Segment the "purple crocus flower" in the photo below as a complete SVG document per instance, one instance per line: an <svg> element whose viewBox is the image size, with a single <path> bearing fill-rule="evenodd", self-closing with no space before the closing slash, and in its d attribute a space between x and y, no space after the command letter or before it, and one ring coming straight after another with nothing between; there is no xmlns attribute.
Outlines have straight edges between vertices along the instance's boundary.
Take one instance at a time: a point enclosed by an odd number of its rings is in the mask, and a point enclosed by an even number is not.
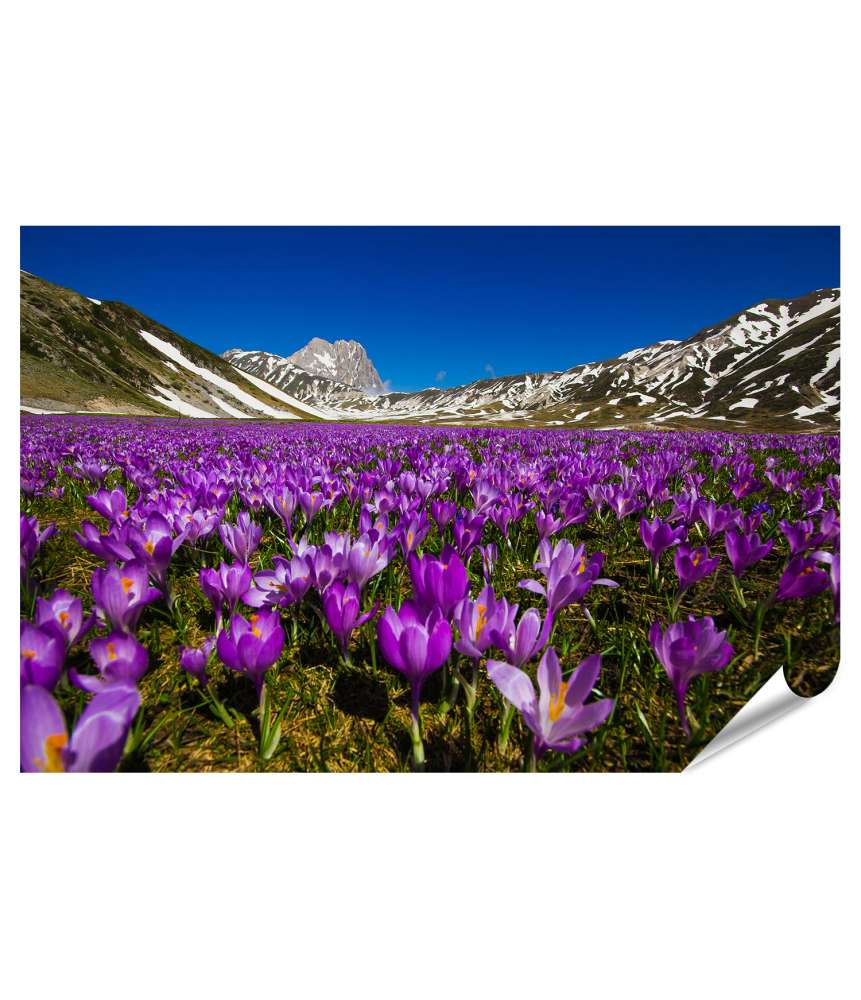
<svg viewBox="0 0 861 1000"><path fill-rule="evenodd" d="M485 586L474 601L465 598L456 609L454 622L461 636L454 644L456 650L477 661L493 643L492 635L496 631L506 634L513 629L513 620L517 610L517 605L511 605L503 598L498 598L490 586Z"/></svg>
<svg viewBox="0 0 861 1000"><path fill-rule="evenodd" d="M840 540L840 521L838 513L834 510L828 510L823 513L820 519L819 530L818 535L822 543L832 543L839 546Z"/></svg>
<svg viewBox="0 0 861 1000"><path fill-rule="evenodd" d="M27 685L21 691L21 770L25 772L109 772L114 770L121 759L131 725L141 700L137 689L129 685L115 685L97 694L85 709L75 726L70 739L62 711L51 694L39 686Z"/></svg>
<svg viewBox="0 0 861 1000"><path fill-rule="evenodd" d="M653 565L657 566L661 554L670 547L680 544L686 537L687 531L683 525L675 528L656 517L651 523L645 518L641 518L639 529L641 540L650 554Z"/></svg>
<svg viewBox="0 0 861 1000"><path fill-rule="evenodd" d="M213 533L220 521L221 513L217 510L208 510L204 508L197 508L193 510L183 506L173 516L174 529L180 531L184 537L184 540L193 545L198 541L207 537Z"/></svg>
<svg viewBox="0 0 861 1000"><path fill-rule="evenodd" d="M813 520L809 518L792 523L782 519L779 523L779 528L786 538L789 545L790 555L795 555L808 549L818 546L822 540L816 532Z"/></svg>
<svg viewBox="0 0 861 1000"><path fill-rule="evenodd" d="M450 654L452 643L451 628L438 605L427 615L422 615L414 603L406 600L397 613L390 605L386 608L377 625L377 635L380 649L385 660L408 679L411 689L411 708L414 721L418 721L421 688L426 678L441 667Z"/></svg>
<svg viewBox="0 0 861 1000"><path fill-rule="evenodd" d="M736 500L740 500L763 489L765 484L761 481L755 478L753 474L753 467L751 464L749 473L740 471L737 479L728 481L728 486Z"/></svg>
<svg viewBox="0 0 861 1000"><path fill-rule="evenodd" d="M611 484L606 495L607 503L616 514L618 520L642 510L644 505L633 488L627 488L620 484Z"/></svg>
<svg viewBox="0 0 861 1000"><path fill-rule="evenodd" d="M705 578L715 571L720 561L719 555L711 558L707 546L701 546L696 548L683 544L676 549L674 555L674 564L676 573L679 578L679 590L684 591L694 584Z"/></svg>
<svg viewBox="0 0 861 1000"><path fill-rule="evenodd" d="M279 659L284 646L285 638L278 611L258 611L247 619L235 613L231 618L229 632L223 629L217 637L216 646L219 657L228 668L247 675L254 683L259 698L262 691L266 671Z"/></svg>
<svg viewBox="0 0 861 1000"><path fill-rule="evenodd" d="M27 517L20 515L20 566L21 578L23 579L30 565L35 558L44 541L56 533L56 525L52 523L40 531L38 520L35 516Z"/></svg>
<svg viewBox="0 0 861 1000"><path fill-rule="evenodd" d="M130 523L126 522L121 526L113 525L104 536L91 521L82 521L80 532L74 532L74 537L82 547L107 563L116 562L127 562L135 559L135 553L128 543Z"/></svg>
<svg viewBox="0 0 861 1000"><path fill-rule="evenodd" d="M840 554L821 551L812 552L812 558L829 566L829 580L832 592L834 605L834 619L835 623L840 623Z"/></svg>
<svg viewBox="0 0 861 1000"><path fill-rule="evenodd" d="M361 591L367 582L387 566L391 558L388 545L382 543L380 539L372 539L370 535L366 533L359 537L350 549L347 559L347 576L355 583Z"/></svg>
<svg viewBox="0 0 861 1000"><path fill-rule="evenodd" d="M137 529L128 533L129 544L138 558L147 565L149 573L165 595L167 595L167 570L173 557L186 538L185 532L181 532L174 537L170 523L160 512L154 512L147 516L143 529Z"/></svg>
<svg viewBox="0 0 861 1000"><path fill-rule="evenodd" d="M800 502L803 513L808 516L815 513L819 513L823 510L824 496L824 490L822 485L818 484L813 487L808 489L802 489L800 492Z"/></svg>
<svg viewBox="0 0 861 1000"><path fill-rule="evenodd" d="M419 557L414 553L408 557L408 567L413 587L415 604L426 615L435 607L439 607L446 618L450 619L457 606L468 594L469 582L466 569L459 555L447 545L439 558L429 553Z"/></svg>
<svg viewBox="0 0 861 1000"><path fill-rule="evenodd" d="M61 675L65 659L66 648L63 638L54 630L22 621L20 627L20 676L22 685L38 685L50 690L55 687Z"/></svg>
<svg viewBox="0 0 861 1000"><path fill-rule="evenodd" d="M358 587L353 581L347 584L337 581L329 586L322 598L323 613L328 624L335 636L339 648L344 658L348 657L348 650L350 639L354 630L359 628L375 614L379 606L378 601L370 611L360 615L361 605L361 595Z"/></svg>
<svg viewBox="0 0 861 1000"><path fill-rule="evenodd" d="M482 561L482 570L485 583L489 583L491 579L499 554L496 544L492 542L482 546L477 546L477 551L480 553Z"/></svg>
<svg viewBox="0 0 861 1000"><path fill-rule="evenodd" d="M121 566L113 565L104 570L97 569L93 571L91 584L94 601L98 612L114 629L130 632L135 630L145 606L161 597L158 590L149 585L148 572L144 563L139 561L131 561Z"/></svg>
<svg viewBox="0 0 861 1000"><path fill-rule="evenodd" d="M513 518L513 511L511 507L507 505L498 505L489 511L489 516L492 522L498 529L503 536L508 540L510 526ZM479 550L483 546L478 546ZM539 534L541 529L539 528Z"/></svg>
<svg viewBox="0 0 861 1000"><path fill-rule="evenodd" d="M220 630L224 614L232 615L240 602L248 603L247 597L253 597L252 586L252 573L248 566L240 563L226 564L222 562L217 570L213 568L202 568L198 574L201 588L213 607L216 619L216 628Z"/></svg>
<svg viewBox="0 0 861 1000"><path fill-rule="evenodd" d="M452 527L454 546L464 559L468 557L475 546L481 542L483 528L487 518L485 514L475 514L467 510L463 510L462 514L455 519Z"/></svg>
<svg viewBox="0 0 861 1000"><path fill-rule="evenodd" d="M798 490L805 474L800 470L790 470L776 469L773 471L766 471L765 475L775 489L782 490L787 493L793 493Z"/></svg>
<svg viewBox="0 0 861 1000"><path fill-rule="evenodd" d="M125 490L118 488L113 490L101 489L94 494L86 497L87 502L91 508L111 522L118 525L122 524L129 516L129 509Z"/></svg>
<svg viewBox="0 0 861 1000"><path fill-rule="evenodd" d="M181 668L197 679L201 687L206 687L209 679L206 673L206 669L215 641L214 637L207 637L200 648L181 646L179 661Z"/></svg>
<svg viewBox="0 0 861 1000"><path fill-rule="evenodd" d="M294 556L291 560L281 556L273 556L274 569L261 571L254 578L254 587L242 596L242 601L252 607L268 606L285 608L302 600L312 583L311 569L307 559Z"/></svg>
<svg viewBox="0 0 861 1000"><path fill-rule="evenodd" d="M221 523L218 527L219 534L223 543L234 559L241 563L247 564L250 557L258 546L262 536L262 527L255 523L246 511L241 511L237 517L237 525Z"/></svg>
<svg viewBox="0 0 861 1000"><path fill-rule="evenodd" d="M322 509L325 504L325 499L320 492L310 492L300 489L298 493L297 499L305 517L306 526L309 525L318 512Z"/></svg>
<svg viewBox="0 0 861 1000"><path fill-rule="evenodd" d="M770 539L765 542L761 541L758 533L744 534L729 530L724 535L725 548L735 576L739 578L755 563L766 557L773 548L774 540Z"/></svg>
<svg viewBox="0 0 861 1000"><path fill-rule="evenodd" d="M347 558L352 545L352 541L350 533L346 531L342 532L328 531L324 535L324 542L334 556L345 561Z"/></svg>
<svg viewBox="0 0 861 1000"><path fill-rule="evenodd" d="M549 615L554 616L561 609L575 603L582 604L584 598L593 585L617 587L619 583L599 576L605 557L602 551L588 557L584 543L574 547L567 539L561 539L552 550L549 541L542 542L539 547L540 560L534 566L544 574L546 583L542 585L533 580L520 580L517 586L546 597Z"/></svg>
<svg viewBox="0 0 861 1000"><path fill-rule="evenodd" d="M492 645L502 650L508 662L512 665L520 668L542 650L549 639L553 624L553 617L548 612L542 628L542 619L538 609L532 608L523 612L515 628L513 618L518 606L513 604L511 618L507 619L502 628L493 628L490 637Z"/></svg>
<svg viewBox="0 0 861 1000"><path fill-rule="evenodd" d="M145 647L131 635L116 631L107 637L97 638L92 641L89 648L90 654L99 671L99 676L81 674L71 666L69 670L69 681L80 690L96 693L113 684L136 685L148 668L148 653Z"/></svg>
<svg viewBox="0 0 861 1000"><path fill-rule="evenodd" d="M292 519L297 502L295 493L288 486L282 485L271 491L264 494L264 502L281 520L288 534L292 534Z"/></svg>
<svg viewBox="0 0 861 1000"><path fill-rule="evenodd" d="M741 534L746 535L750 535L758 531L762 523L763 517L762 513L752 513L742 516L738 522L738 529Z"/></svg>
<svg viewBox="0 0 861 1000"><path fill-rule="evenodd" d="M430 521L423 511L409 515L404 515L397 529L397 539L405 558L417 549L425 539L430 529Z"/></svg>
<svg viewBox="0 0 861 1000"><path fill-rule="evenodd" d="M797 554L790 559L780 579L775 597L776 602L791 599L802 599L813 596L828 587L830 582L829 574L818 568L814 557Z"/></svg>
<svg viewBox="0 0 861 1000"><path fill-rule="evenodd" d="M697 516L703 522L707 529L709 537L724 532L727 528L736 524L741 512L730 504L725 504L719 507L713 500L700 499L697 508Z"/></svg>
<svg viewBox="0 0 861 1000"><path fill-rule="evenodd" d="M562 519L554 517L551 513L546 513L542 511L536 511L536 524L538 533L539 541L543 541L550 538L559 531L562 526Z"/></svg>
<svg viewBox="0 0 861 1000"><path fill-rule="evenodd" d="M347 567L347 557L342 547L338 547L334 550L329 544L325 544L316 548L314 552L306 557L311 573L313 583L318 592L322 596L326 589L335 581L339 579L345 574Z"/></svg>
<svg viewBox="0 0 861 1000"><path fill-rule="evenodd" d="M597 681L601 668L601 656L597 654L589 656L580 663L568 681L563 681L558 657L553 647L549 647L540 660L537 671L538 689L537 694L529 676L518 668L502 661L487 660L488 675L505 699L517 709L533 735L533 748L536 761L549 749L565 753L577 752L585 743L584 735L595 729L606 721L614 707L614 700L608 698L585 704Z"/></svg>
<svg viewBox="0 0 861 1000"><path fill-rule="evenodd" d="M691 680L699 674L718 671L726 666L734 655L733 647L725 641L726 631L718 632L710 616L699 620L690 615L688 620L671 624L663 631L659 622L653 623L649 633L649 641L657 658L667 673L675 693L681 725L686 735L690 735L685 706L686 693Z"/></svg>
<svg viewBox="0 0 861 1000"><path fill-rule="evenodd" d="M454 502L441 500L431 501L430 508L431 516L436 523L440 534L441 535L445 527L452 521L456 514L457 510L457 506Z"/></svg>
<svg viewBox="0 0 861 1000"><path fill-rule="evenodd" d="M52 630L61 637L66 647L69 648L86 635L95 623L95 615L91 615L84 621L82 601L63 589L59 589L48 598L38 598L36 603L35 624L47 630Z"/></svg>

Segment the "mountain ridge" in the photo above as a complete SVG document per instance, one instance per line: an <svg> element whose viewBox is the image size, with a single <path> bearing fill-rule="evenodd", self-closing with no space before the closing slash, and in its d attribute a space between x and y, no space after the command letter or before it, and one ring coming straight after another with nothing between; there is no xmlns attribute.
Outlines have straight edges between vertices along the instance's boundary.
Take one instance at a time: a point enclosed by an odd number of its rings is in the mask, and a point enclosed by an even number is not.
<svg viewBox="0 0 861 1000"><path fill-rule="evenodd" d="M681 340L662 340L603 361L588 362L560 372L535 372L488 378L452 388L431 387L415 392L386 392L384 385L362 387L312 372L283 357L263 351L230 350L221 358L123 303L98 301L21 271L21 406L32 412L107 412L140 415L424 423L630 428L832 431L839 426L840 346L840 289L820 289L792 299L765 299ZM358 342L343 342L359 348L350 350L350 365L368 354ZM356 365L344 373L351 378L364 378Z"/></svg>
<svg viewBox="0 0 861 1000"><path fill-rule="evenodd" d="M335 410L342 419L414 420L424 422L539 420L552 425L603 426L710 426L719 422L742 429L754 425L772 428L783 425L795 430L835 428L839 420L839 289L822 288L793 299L766 299L699 330L684 340L664 339L607 360L581 364L565 370L488 378L448 389L433 387L409 393L386 392L369 398L331 381L310 383L293 367L281 366L268 377L300 399L311 398ZM267 352L252 352L231 359L236 366L267 366Z"/></svg>

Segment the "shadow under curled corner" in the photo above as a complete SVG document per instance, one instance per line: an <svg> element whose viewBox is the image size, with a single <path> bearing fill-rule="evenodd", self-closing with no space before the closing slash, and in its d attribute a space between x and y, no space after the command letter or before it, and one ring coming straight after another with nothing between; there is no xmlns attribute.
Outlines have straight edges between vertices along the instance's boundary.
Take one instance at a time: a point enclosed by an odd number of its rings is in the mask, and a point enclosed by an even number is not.
<svg viewBox="0 0 861 1000"><path fill-rule="evenodd" d="M686 772L701 766L715 756L788 714L808 705L817 696L807 697L796 694L788 684L783 670L777 670L759 690L737 713L723 729L709 742L692 762L685 768Z"/></svg>

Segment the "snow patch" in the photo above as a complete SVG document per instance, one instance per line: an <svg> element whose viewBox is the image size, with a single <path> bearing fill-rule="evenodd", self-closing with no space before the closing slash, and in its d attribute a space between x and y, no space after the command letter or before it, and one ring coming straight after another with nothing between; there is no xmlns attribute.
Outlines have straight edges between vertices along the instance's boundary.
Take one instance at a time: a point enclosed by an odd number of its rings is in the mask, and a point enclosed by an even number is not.
<svg viewBox="0 0 861 1000"><path fill-rule="evenodd" d="M266 415L282 419L296 419L294 414L268 406L240 388L234 383L218 375L206 368L196 365L188 359L172 344L146 331L140 330L140 335L146 342L180 365L238 400L250 408ZM210 417L214 415L199 410L196 415Z"/></svg>
<svg viewBox="0 0 861 1000"><path fill-rule="evenodd" d="M157 385L156 387L162 395L146 393L146 395L157 402L168 407L185 416L212 419L215 414L201 409L189 403L167 388Z"/></svg>
<svg viewBox="0 0 861 1000"><path fill-rule="evenodd" d="M251 419L251 415L240 411L234 408L213 394L210 394L210 397L215 404L231 416L244 419Z"/></svg>

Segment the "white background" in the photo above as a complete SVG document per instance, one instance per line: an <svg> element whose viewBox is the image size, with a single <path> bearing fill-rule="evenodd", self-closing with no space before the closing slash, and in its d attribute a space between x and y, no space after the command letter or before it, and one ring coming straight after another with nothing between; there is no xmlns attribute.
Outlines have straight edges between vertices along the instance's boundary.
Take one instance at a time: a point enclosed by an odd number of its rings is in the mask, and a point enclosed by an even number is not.
<svg viewBox="0 0 861 1000"><path fill-rule="evenodd" d="M17 775L16 580L18 228L21 224L439 223L576 224L842 224L845 270L857 265L857 170L848 77L857 60L844 3L541 3L179 3L79 3L19 4L7 20L0 63L8 112L3 168L3 407L5 644L3 847L7 995L17 997L327 996L718 996L844 997L857 988L858 822L857 517L845 517L844 663L828 693L684 776L424 776L137 776L34 781ZM846 303L843 488L848 510L857 511L857 312L851 288Z"/></svg>

